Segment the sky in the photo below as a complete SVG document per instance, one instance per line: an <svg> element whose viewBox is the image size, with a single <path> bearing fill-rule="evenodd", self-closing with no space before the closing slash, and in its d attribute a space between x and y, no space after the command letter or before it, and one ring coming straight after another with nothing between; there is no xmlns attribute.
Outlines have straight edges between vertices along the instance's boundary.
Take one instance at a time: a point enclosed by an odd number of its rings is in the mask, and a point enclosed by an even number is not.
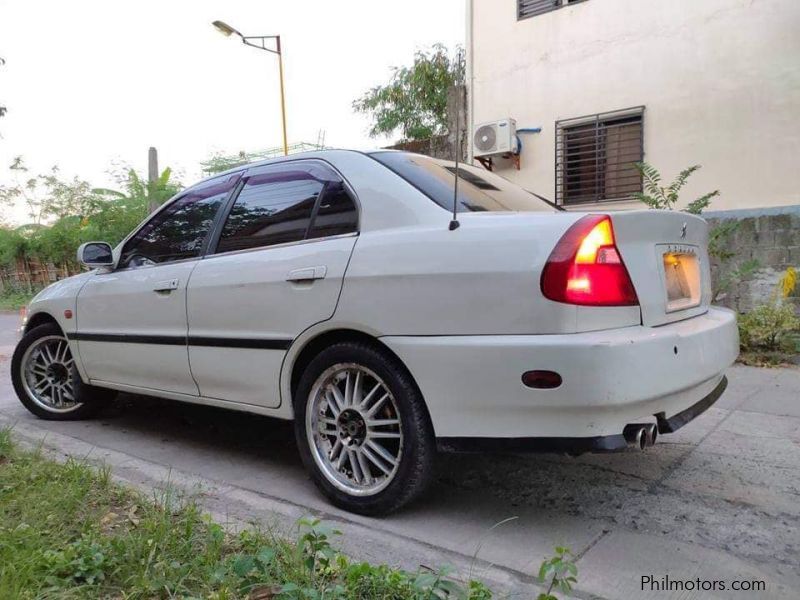
<svg viewBox="0 0 800 600"><path fill-rule="evenodd" d="M34 173L58 165L65 177L79 176L97 186L111 185L113 165L127 165L146 173L148 147L158 148L160 167L171 166L186 185L203 176L199 163L217 152L232 153L278 147L281 143L280 105L277 57L221 35L210 25L213 20L225 21L246 35L281 35L284 55L288 142L317 142L321 131L328 146L362 149L386 145L392 140L368 138L369 118L353 113L351 102L369 88L388 80L391 67L410 63L415 50L440 42L451 48L465 42L464 0L406 0L400 3L377 0L69 0L0 0L0 55L7 63L0 67L0 103L9 110L0 121L0 185L14 181L7 167L15 156L22 155ZM9 222L24 222L24 211L6 209L4 216Z"/></svg>

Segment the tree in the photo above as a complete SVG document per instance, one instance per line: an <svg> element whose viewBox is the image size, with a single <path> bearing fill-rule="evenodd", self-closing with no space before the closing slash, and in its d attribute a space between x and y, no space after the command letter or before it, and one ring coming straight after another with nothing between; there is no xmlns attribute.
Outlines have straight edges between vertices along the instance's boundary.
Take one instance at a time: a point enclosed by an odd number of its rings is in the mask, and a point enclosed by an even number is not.
<svg viewBox="0 0 800 600"><path fill-rule="evenodd" d="M48 186L58 180L58 170L56 166L52 167L49 173L30 176L28 167L21 156L16 156L9 167L15 178L14 184L8 186L0 185L0 203L11 206L21 203L25 206L28 216L33 224L41 224L42 220L47 214Z"/></svg>
<svg viewBox="0 0 800 600"><path fill-rule="evenodd" d="M638 192L634 194L635 197L652 208L659 209L673 210L679 199L680 191L694 172L700 169L700 165L693 165L680 172L673 182L666 186L661 186L661 174L656 168L645 162L641 162L634 165L643 178L645 193ZM719 195L719 190L715 190L700 197L690 202L685 211L692 214L699 214L710 205L711 199Z"/></svg>
<svg viewBox="0 0 800 600"><path fill-rule="evenodd" d="M178 192L183 186L172 178L172 171L168 166L155 181L149 182L130 168L117 175L117 180L122 191L104 188L94 188L94 202L88 217L89 224L97 227L97 238L113 244L119 242L149 214L149 205L151 201L160 205Z"/></svg>
<svg viewBox="0 0 800 600"><path fill-rule="evenodd" d="M28 249L28 240L21 228L14 228L2 227L0 230L0 264L5 265L14 265L18 259L25 255Z"/></svg>
<svg viewBox="0 0 800 600"><path fill-rule="evenodd" d="M14 267L18 260L28 261L34 259L42 263L51 263L67 272L75 272L79 267L76 261L75 250L83 241L102 240L115 244L125 238L147 215L149 201L153 199L161 203L179 191L181 186L171 178L171 170L166 168L155 182L148 182L130 168L117 177L122 191L93 188L89 183L78 178L63 180L57 167L44 174L30 176L22 158L17 157L11 166L17 177L17 182L10 186L0 186L0 202L10 205L24 203L33 222L15 229L0 226L0 265Z"/></svg>
<svg viewBox="0 0 800 600"><path fill-rule="evenodd" d="M416 51L412 66L392 68L392 77L387 84L374 87L352 103L355 111L372 116L371 136L392 135L399 129L404 141L427 139L447 132L447 98L449 89L463 81L465 65L460 48L455 57L451 57L444 45L436 44L429 49Z"/></svg>
<svg viewBox="0 0 800 600"><path fill-rule="evenodd" d="M8 186L0 186L0 203L11 206L21 203L25 206L28 216L33 224L38 225L48 219L60 219L69 215L83 215L91 204L94 193L89 183L76 177L71 181L65 181L61 179L59 168L55 165L47 173L30 176L28 168L25 164L23 158L19 156L14 158L9 168L15 176L15 184Z"/></svg>

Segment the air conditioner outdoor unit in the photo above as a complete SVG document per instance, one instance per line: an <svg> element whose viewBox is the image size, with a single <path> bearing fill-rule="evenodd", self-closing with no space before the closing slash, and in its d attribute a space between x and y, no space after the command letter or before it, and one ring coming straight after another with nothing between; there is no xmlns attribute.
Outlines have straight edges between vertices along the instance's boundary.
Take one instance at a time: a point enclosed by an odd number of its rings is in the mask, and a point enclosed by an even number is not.
<svg viewBox="0 0 800 600"><path fill-rule="evenodd" d="M517 148L516 129L516 120L509 118L501 120L480 124L475 127L473 138L473 155L476 157L486 157L496 155L507 154L516 152Z"/></svg>

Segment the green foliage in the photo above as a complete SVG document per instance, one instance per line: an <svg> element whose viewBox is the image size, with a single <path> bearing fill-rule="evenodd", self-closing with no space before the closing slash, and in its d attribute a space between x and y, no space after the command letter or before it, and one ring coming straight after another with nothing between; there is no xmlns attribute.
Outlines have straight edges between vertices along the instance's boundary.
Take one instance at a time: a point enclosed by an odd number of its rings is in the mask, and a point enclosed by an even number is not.
<svg viewBox="0 0 800 600"><path fill-rule="evenodd" d="M553 593L554 589L566 594L570 592L573 586L577 581L577 567L574 561L575 558L569 548L563 547L555 547L555 556L545 560L540 567L538 578L541 583L546 584L549 582L547 592L539 595L536 600L559 600Z"/></svg>
<svg viewBox="0 0 800 600"><path fill-rule="evenodd" d="M77 540L69 544L65 548L58 550L45 550L43 556L50 572L55 573L51 577L51 581L55 581L59 578L66 579L78 584L86 583L90 585L99 584L106 579L106 573L115 567L109 554L109 548L88 535L84 534Z"/></svg>
<svg viewBox="0 0 800 600"><path fill-rule="evenodd" d="M316 519L301 519L295 541L251 528L234 535L202 513L195 504L167 491L154 502L112 483L107 469L99 471L75 460L60 464L43 459L39 453L20 452L13 447L8 430L0 430L0 598L64 598L198 598L268 600L313 599L352 600L490 600L491 592L480 582L461 583L447 568L436 571L422 569L415 573L350 560L331 545L341 533Z"/></svg>
<svg viewBox="0 0 800 600"><path fill-rule="evenodd" d="M158 206L177 193L181 189L182 185L172 179L172 170L166 167L155 182L148 182L131 169L127 170L118 180L121 190L98 188L92 190L94 194L89 213L84 219L83 226L95 237L91 239L106 241L114 245L123 239L149 214L151 205Z"/></svg>
<svg viewBox="0 0 800 600"><path fill-rule="evenodd" d="M700 165L693 165L680 172L673 182L666 186L661 186L661 174L656 168L645 162L635 163L636 168L643 178L644 193L638 192L634 194L636 198L650 207L656 209L674 210L675 206L679 200L680 192L691 175L700 168ZM719 195L719 190L714 190L688 203L685 212L693 214L699 214L710 205L711 199Z"/></svg>
<svg viewBox="0 0 800 600"><path fill-rule="evenodd" d="M6 285L0 295L0 310L12 311L16 311L27 305L30 301L34 294L26 289Z"/></svg>
<svg viewBox="0 0 800 600"><path fill-rule="evenodd" d="M443 45L437 44L428 50L416 52L411 66L393 68L391 80L387 84L374 87L353 103L354 110L372 116L371 136L391 135L400 130L403 141L427 139L447 132L447 101L448 91L463 80L465 64L461 51L457 52L456 57L452 59Z"/></svg>
<svg viewBox="0 0 800 600"><path fill-rule="evenodd" d="M732 258L736 254L727 249L727 245L730 238L739 228L742 222L734 220L729 220L721 223L709 231L709 237L708 252L711 257L716 259L721 262Z"/></svg>
<svg viewBox="0 0 800 600"><path fill-rule="evenodd" d="M23 256L28 246L26 231L21 228L10 229L0 227L0 264L12 264L19 257Z"/></svg>
<svg viewBox="0 0 800 600"><path fill-rule="evenodd" d="M75 255L77 247L85 241L100 240L116 245L148 215L150 204L161 204L180 190L181 185L173 180L171 170L166 168L155 182L147 182L131 169L118 178L121 190L99 189L91 187L88 182L75 178L70 181L62 180L56 166L46 173L30 177L22 158L16 157L10 169L18 175L17 183L10 186L0 186L0 203L7 205L23 204L32 220L31 224L16 228L0 227L0 266L13 267L18 260L24 257L67 267L71 272L78 268Z"/></svg>
<svg viewBox="0 0 800 600"><path fill-rule="evenodd" d="M7 459L10 455L12 450L11 431L11 427L3 427L0 431L0 461Z"/></svg>
<svg viewBox="0 0 800 600"><path fill-rule="evenodd" d="M760 350L773 351L785 351L790 352L795 349L784 344L790 340L790 333L800 330L800 319L796 316L794 306L789 303L766 303L739 317L739 324L740 338L742 349L746 351L756 351Z"/></svg>
<svg viewBox="0 0 800 600"><path fill-rule="evenodd" d="M744 352L786 353L791 354L797 350L794 332L800 331L800 319L796 314L794 305L786 299L795 291L797 284L797 273L793 267L788 267L784 273L775 288L769 301L740 316L738 321L741 347Z"/></svg>

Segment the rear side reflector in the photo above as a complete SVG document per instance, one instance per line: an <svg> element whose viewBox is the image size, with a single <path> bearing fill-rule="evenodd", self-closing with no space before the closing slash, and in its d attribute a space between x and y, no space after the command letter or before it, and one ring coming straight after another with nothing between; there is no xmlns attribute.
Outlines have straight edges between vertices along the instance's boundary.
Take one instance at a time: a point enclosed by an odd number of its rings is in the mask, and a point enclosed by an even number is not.
<svg viewBox="0 0 800 600"><path fill-rule="evenodd" d="M611 221L607 215L587 215L573 224L561 238L552 252L542 272L541 283L542 292L546 298L563 303L592 306L638 306L638 299L629 275L617 248Z"/></svg>
<svg viewBox="0 0 800 600"><path fill-rule="evenodd" d="M562 377L556 372L545 370L533 370L523 373L522 377L522 381L525 386L538 389L551 389L559 387L562 382Z"/></svg>

